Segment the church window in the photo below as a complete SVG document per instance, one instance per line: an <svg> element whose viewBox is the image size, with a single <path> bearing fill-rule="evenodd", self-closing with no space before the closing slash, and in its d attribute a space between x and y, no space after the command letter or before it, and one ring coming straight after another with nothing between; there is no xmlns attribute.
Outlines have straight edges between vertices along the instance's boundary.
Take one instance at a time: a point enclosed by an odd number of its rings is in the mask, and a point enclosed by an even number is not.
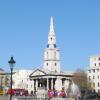
<svg viewBox="0 0 100 100"><path fill-rule="evenodd" d="M54 48L56 48L56 44L54 44Z"/></svg>
<svg viewBox="0 0 100 100"><path fill-rule="evenodd" d="M98 83L98 88L100 85L98 81Z"/></svg>
<svg viewBox="0 0 100 100"><path fill-rule="evenodd" d="M49 48L49 44L48 43L47 48Z"/></svg>
<svg viewBox="0 0 100 100"><path fill-rule="evenodd" d="M48 66L48 63L45 64Z"/></svg>

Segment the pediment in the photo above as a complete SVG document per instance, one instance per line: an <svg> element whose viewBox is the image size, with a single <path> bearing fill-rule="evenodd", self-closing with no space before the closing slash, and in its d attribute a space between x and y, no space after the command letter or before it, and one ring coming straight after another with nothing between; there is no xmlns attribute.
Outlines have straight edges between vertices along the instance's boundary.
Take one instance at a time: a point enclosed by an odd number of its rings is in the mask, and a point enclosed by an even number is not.
<svg viewBox="0 0 100 100"><path fill-rule="evenodd" d="M37 69L34 71L33 72L30 76L35 76L43 75L47 74L43 71L39 69Z"/></svg>

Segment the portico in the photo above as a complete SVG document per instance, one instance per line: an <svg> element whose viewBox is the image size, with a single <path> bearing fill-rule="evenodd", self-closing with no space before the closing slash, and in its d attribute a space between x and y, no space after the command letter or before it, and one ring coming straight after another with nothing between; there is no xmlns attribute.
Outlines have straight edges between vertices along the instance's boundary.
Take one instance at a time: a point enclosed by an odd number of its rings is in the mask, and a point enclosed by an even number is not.
<svg viewBox="0 0 100 100"><path fill-rule="evenodd" d="M31 80L34 81L34 89L32 90L36 91L38 91L36 90L40 87L43 87L47 90L60 90L64 89L64 91L67 87L68 89L68 84L71 80L72 75L66 75L59 73L61 74L50 74L50 75L44 72L39 69L38 69L32 73L30 77ZM37 76L38 73L40 74L38 75ZM41 72L42 75L40 75ZM38 72L40 71L40 73Z"/></svg>

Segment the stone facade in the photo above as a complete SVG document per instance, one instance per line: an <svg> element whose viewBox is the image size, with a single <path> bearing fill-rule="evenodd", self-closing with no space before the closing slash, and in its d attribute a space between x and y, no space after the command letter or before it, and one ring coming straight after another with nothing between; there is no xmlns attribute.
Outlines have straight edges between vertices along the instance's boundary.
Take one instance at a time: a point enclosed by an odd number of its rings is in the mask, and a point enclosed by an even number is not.
<svg viewBox="0 0 100 100"><path fill-rule="evenodd" d="M90 57L90 68L88 70L88 78L90 82L91 87L97 92L100 92L100 56L98 55L99 56L94 56Z"/></svg>
<svg viewBox="0 0 100 100"><path fill-rule="evenodd" d="M31 92L33 87L34 87L33 80L32 82L29 78L29 75L34 71L32 70L28 70L22 69L20 70L14 71L13 78L13 84L12 88L13 88L17 89L15 88L25 89L29 91L29 94Z"/></svg>

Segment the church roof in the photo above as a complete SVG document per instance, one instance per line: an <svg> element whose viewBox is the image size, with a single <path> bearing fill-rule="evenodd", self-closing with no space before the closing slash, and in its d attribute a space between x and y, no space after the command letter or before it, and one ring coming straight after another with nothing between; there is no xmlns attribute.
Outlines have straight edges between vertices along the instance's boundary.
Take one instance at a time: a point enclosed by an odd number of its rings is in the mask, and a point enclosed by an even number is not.
<svg viewBox="0 0 100 100"><path fill-rule="evenodd" d="M67 76L72 77L72 73L63 72L57 73L59 72L54 72L41 68L37 68L39 69L35 69L30 75L30 78L33 77L46 76Z"/></svg>

